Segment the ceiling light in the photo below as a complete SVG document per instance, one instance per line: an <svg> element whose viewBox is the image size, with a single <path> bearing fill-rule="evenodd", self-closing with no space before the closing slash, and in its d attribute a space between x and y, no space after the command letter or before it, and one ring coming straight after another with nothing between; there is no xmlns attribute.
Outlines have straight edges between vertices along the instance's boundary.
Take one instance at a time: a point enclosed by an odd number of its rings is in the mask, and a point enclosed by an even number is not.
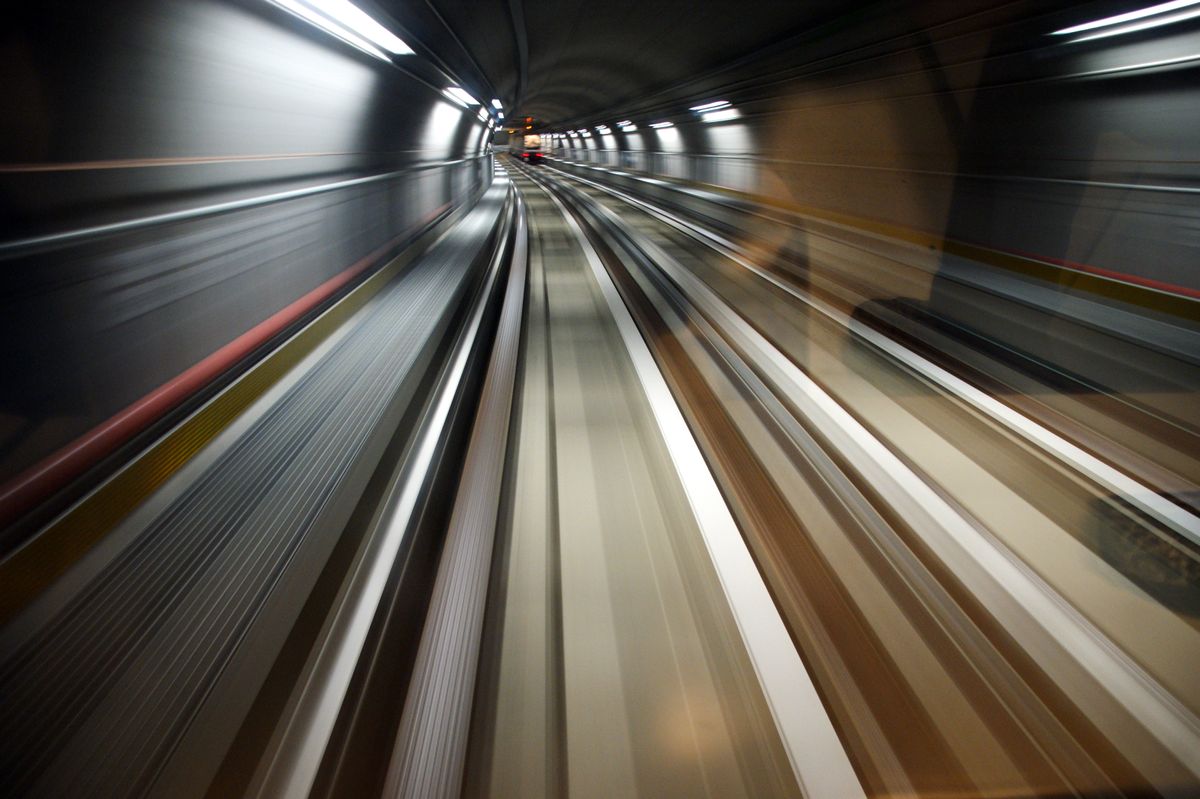
<svg viewBox="0 0 1200 799"><path fill-rule="evenodd" d="M1050 35L1067 35L1123 23L1158 14L1165 13L1197 4L1200 0L1172 0L1172 1L1141 9L1081 24L1055 31Z"/></svg>
<svg viewBox="0 0 1200 799"><path fill-rule="evenodd" d="M611 130L607 126L603 125L598 125L595 127L595 131L603 135L611 134Z"/></svg>
<svg viewBox="0 0 1200 799"><path fill-rule="evenodd" d="M443 94L458 104L464 107L479 105L478 101L474 99L471 95L461 88L456 86L444 88Z"/></svg>
<svg viewBox="0 0 1200 799"><path fill-rule="evenodd" d="M365 52L385 60L389 60L383 51L396 55L412 54L412 50L406 43L374 19L347 0L270 0L278 6Z"/></svg>
<svg viewBox="0 0 1200 799"><path fill-rule="evenodd" d="M651 122L650 127L654 129L662 129L674 127L673 123L669 121L662 121L658 122L652 123Z"/></svg>
<svg viewBox="0 0 1200 799"><path fill-rule="evenodd" d="M718 100L692 107L689 109L695 112L702 113L716 110L728 107L732 104L728 101L722 100Z"/></svg>
<svg viewBox="0 0 1200 799"><path fill-rule="evenodd" d="M498 99L491 99L491 103L494 108L499 111L502 110L502 102ZM1200 0L1196 1L1200 2Z"/></svg>
<svg viewBox="0 0 1200 799"><path fill-rule="evenodd" d="M1164 16L1155 16L1143 21L1117 27L1109 27L1094 33L1072 39L1071 43L1083 42L1137 32L1200 17L1200 9L1192 9Z"/></svg>
<svg viewBox="0 0 1200 799"><path fill-rule="evenodd" d="M739 118L741 116L737 109L733 108L723 108L707 112L701 114L701 120L706 123L713 123L727 121Z"/></svg>

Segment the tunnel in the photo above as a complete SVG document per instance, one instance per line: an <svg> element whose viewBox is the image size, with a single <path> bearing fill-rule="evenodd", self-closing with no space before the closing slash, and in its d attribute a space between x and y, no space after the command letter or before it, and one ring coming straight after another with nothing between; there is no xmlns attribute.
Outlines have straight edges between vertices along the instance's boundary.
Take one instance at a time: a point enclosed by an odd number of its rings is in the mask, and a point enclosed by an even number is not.
<svg viewBox="0 0 1200 799"><path fill-rule="evenodd" d="M13 797L178 797L1018 799L1200 797L1200 0L935 0L686 2L682 0L46 0L9 8L0 40L0 794Z"/></svg>

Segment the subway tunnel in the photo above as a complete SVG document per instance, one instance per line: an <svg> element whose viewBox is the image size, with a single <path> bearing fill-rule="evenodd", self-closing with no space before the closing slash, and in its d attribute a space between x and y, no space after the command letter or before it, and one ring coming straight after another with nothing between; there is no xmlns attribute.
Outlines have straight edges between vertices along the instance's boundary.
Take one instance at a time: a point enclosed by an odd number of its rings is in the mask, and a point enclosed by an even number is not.
<svg viewBox="0 0 1200 799"><path fill-rule="evenodd" d="M986 797L1197 797L1200 786L1200 0L775 2L452 0L52 0L10 9L0 40L0 787L11 797Z"/></svg>

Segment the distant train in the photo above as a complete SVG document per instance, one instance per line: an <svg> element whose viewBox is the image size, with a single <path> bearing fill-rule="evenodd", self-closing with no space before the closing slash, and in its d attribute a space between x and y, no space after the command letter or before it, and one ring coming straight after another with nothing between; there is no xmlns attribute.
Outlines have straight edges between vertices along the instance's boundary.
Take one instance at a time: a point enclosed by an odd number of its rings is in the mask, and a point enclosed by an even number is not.
<svg viewBox="0 0 1200 799"><path fill-rule="evenodd" d="M528 134L523 137L523 141L520 156L523 160L529 163L540 163L544 158L541 137L537 134Z"/></svg>

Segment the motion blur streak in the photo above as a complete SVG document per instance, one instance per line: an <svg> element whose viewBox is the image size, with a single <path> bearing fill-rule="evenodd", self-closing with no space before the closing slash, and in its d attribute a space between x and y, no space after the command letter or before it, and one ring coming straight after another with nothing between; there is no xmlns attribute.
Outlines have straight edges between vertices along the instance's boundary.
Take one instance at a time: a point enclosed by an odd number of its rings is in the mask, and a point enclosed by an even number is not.
<svg viewBox="0 0 1200 799"><path fill-rule="evenodd" d="M0 34L0 717L0 785L16 797L609 797L1031 799L1200 796L1200 5L1196 1L696 2L677 0L129 0L117 5L49 0L12 9Z"/></svg>

